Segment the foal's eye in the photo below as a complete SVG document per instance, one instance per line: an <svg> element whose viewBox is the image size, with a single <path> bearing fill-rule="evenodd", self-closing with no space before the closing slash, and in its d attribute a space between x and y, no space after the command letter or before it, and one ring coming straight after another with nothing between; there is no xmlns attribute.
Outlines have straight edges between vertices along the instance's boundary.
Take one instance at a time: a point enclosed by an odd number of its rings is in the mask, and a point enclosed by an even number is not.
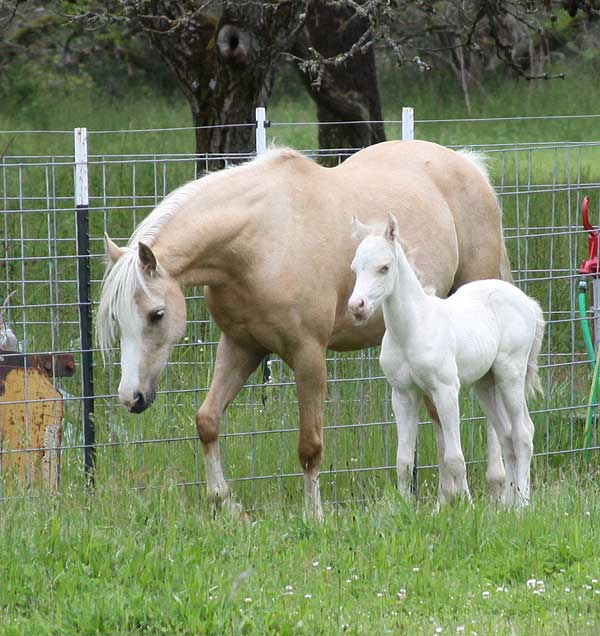
<svg viewBox="0 0 600 636"><path fill-rule="evenodd" d="M389 271L389 267L388 265L384 265L379 269L379 273L384 274L388 272Z"/></svg>
<svg viewBox="0 0 600 636"><path fill-rule="evenodd" d="M148 318L150 323L157 323L163 318L164 314L164 309L161 308L150 313Z"/></svg>

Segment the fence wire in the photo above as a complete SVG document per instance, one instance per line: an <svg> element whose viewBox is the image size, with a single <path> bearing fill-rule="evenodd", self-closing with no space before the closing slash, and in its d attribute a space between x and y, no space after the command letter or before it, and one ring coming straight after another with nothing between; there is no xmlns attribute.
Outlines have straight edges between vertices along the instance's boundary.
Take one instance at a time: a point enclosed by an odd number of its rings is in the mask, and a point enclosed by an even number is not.
<svg viewBox="0 0 600 636"><path fill-rule="evenodd" d="M600 141L577 142L569 141L467 144L488 155L492 178L503 210L505 235L516 284L542 303L548 325L540 363L545 395L530 404L536 429L535 452L538 462L569 461L583 451L585 419L591 375L577 314L578 269L587 252L587 237L581 225L580 210L584 195L592 198L591 219L600 219ZM25 354L65 353L73 355L78 369L71 378L51 374L64 411L60 474L61 488L83 484L82 348L79 320L76 220L73 188L74 156L62 151L52 154L3 156L0 163L2 298L16 290L6 315ZM195 431L195 413L208 391L219 334L206 309L201 288L187 289L188 326L185 338L173 351L154 407L140 416L129 415L116 399L119 376L118 355L104 367L99 352L94 349L96 482L120 481L126 487L202 485L204 478L201 448ZM395 434L389 389L378 364L378 348L346 353L329 353L322 491L329 502L365 498L370 487L394 481ZM229 408L221 427L222 458L227 476L248 507L266 500L297 498L303 486L296 453L297 405L292 373L278 357L272 357L256 373ZM253 151L239 155L206 155L139 152L139 143L131 153L96 152L115 131L90 132L88 161L91 298L96 307L104 268L104 232L123 245L139 222L173 189L218 165L253 158ZM462 403L462 436L465 455L475 475L485 459L485 428L480 408L466 393ZM420 433L417 464L421 486L435 478L436 458L432 425L424 419ZM310 157L340 162L356 149L303 150ZM0 464L14 454L33 455L45 447L27 446L27 433L23 449L0 446ZM428 128L443 120L416 121L416 137L436 138ZM13 404L4 397L0 426L6 427L6 415ZM1 497L9 496L8 475L3 472ZM289 124L273 122L270 134L278 133ZM153 141L172 131L150 131ZM595 430L591 449L599 449ZM458 125L465 126L479 120L462 120ZM25 482L33 481L27 466Z"/></svg>

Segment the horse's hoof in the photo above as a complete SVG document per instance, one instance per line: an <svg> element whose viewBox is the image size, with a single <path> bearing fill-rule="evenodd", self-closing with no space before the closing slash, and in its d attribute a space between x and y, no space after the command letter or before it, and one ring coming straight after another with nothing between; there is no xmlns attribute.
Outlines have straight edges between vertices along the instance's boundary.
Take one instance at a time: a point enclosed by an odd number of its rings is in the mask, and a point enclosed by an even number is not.
<svg viewBox="0 0 600 636"><path fill-rule="evenodd" d="M236 521L240 521L243 523L248 524L251 522L250 518L244 510L241 504L231 497L228 497L221 501L220 509L230 518Z"/></svg>
<svg viewBox="0 0 600 636"><path fill-rule="evenodd" d="M306 523L317 523L319 524L324 523L325 519L323 511L320 507L317 509L304 510L303 518Z"/></svg>

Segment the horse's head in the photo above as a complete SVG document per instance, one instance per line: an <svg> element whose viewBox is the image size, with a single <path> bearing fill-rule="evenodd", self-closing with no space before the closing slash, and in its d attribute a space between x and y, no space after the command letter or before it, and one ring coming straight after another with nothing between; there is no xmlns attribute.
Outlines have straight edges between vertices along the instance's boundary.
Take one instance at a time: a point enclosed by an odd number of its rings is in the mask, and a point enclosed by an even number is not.
<svg viewBox="0 0 600 636"><path fill-rule="evenodd" d="M160 265L151 248L141 242L135 247L120 248L105 236L107 254L111 264L103 283L96 328L99 345L103 351L112 347L118 332L121 345L121 380L119 386L119 398L130 412L140 413L151 405L155 397L157 379L167 362L171 348L185 334L186 312L184 296L177 282Z"/></svg>
<svg viewBox="0 0 600 636"><path fill-rule="evenodd" d="M363 224L354 216L352 222L352 235L354 239L361 241L356 251L351 267L356 276L355 286L348 302L348 309L357 323L364 324L374 313L393 289L396 275L396 240L398 236L398 224L395 216L390 214L384 232L375 231Z"/></svg>

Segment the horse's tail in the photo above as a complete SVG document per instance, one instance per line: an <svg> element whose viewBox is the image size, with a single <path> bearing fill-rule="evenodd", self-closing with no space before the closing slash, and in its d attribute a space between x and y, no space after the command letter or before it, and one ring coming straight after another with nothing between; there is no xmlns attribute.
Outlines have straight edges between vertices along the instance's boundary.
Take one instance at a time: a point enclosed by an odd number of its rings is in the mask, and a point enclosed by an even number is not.
<svg viewBox="0 0 600 636"><path fill-rule="evenodd" d="M536 325L535 334L529 354L525 382L525 387L526 395L532 396L536 393L544 394L539 374L538 365L538 357L541 350L545 327L545 322L542 309L537 301L530 299L536 315Z"/></svg>
<svg viewBox="0 0 600 636"><path fill-rule="evenodd" d="M468 148L462 148L457 151L460 154L472 163L473 166L478 170L485 180L492 191L497 200L496 192L492 184L487 162L488 158L485 153ZM499 270L498 274L500 279L513 284L513 277L505 241L503 225L501 223L500 234L501 250L500 257ZM498 213L501 215L500 208Z"/></svg>

